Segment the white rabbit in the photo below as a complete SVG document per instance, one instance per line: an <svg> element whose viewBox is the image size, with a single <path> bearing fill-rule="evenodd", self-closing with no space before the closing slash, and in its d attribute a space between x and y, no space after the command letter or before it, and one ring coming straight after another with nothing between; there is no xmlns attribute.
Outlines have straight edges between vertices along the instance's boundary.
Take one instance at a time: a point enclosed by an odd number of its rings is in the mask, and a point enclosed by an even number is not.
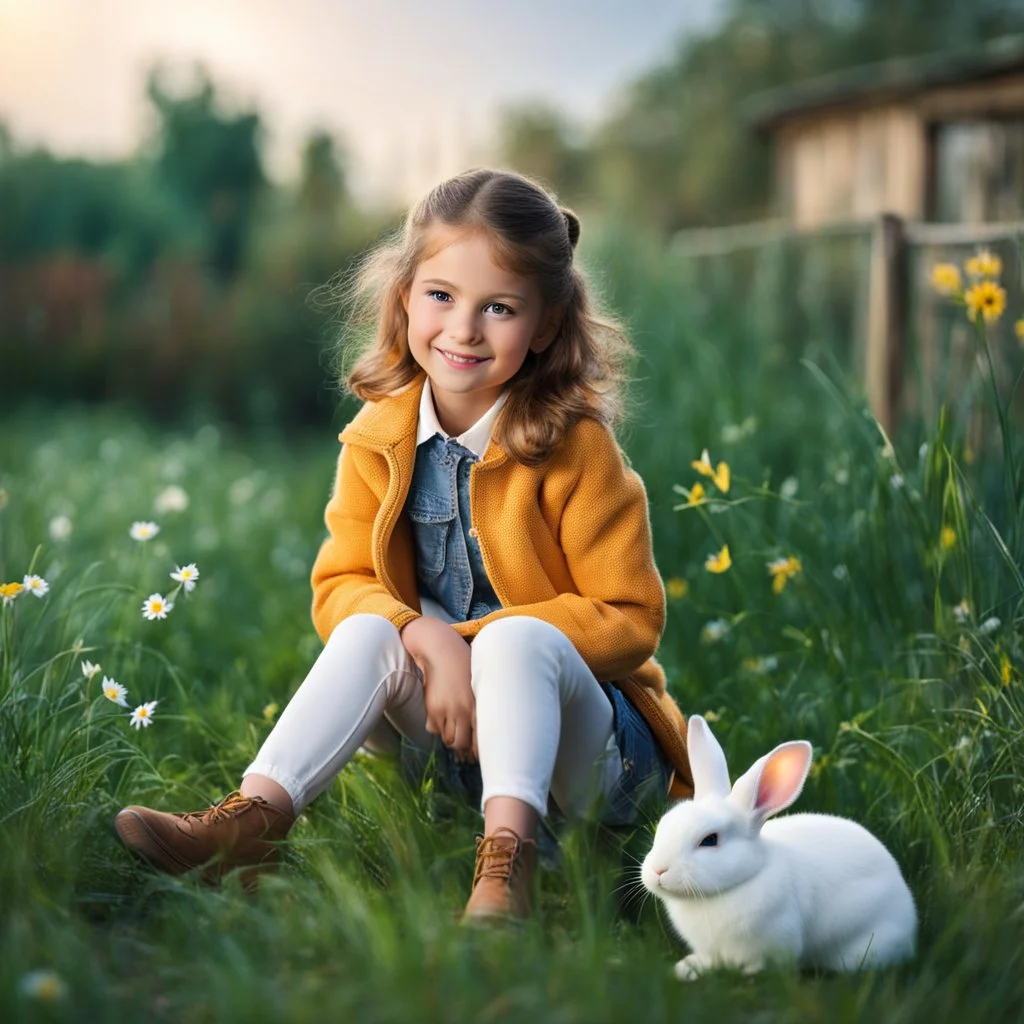
<svg viewBox="0 0 1024 1024"><path fill-rule="evenodd" d="M773 962L791 961L803 966L845 971L888 964L913 955L918 921L913 898L894 858L876 837L849 819L820 814L794 814L766 823L767 818L792 804L800 794L811 763L812 747L805 741L785 742L757 761L731 788L724 753L702 717L693 715L688 722L688 748L695 788L694 799L677 804L662 817L640 875L646 888L663 901L675 929L693 951L676 965L676 976L689 980L716 966L733 966L752 973Z"/></svg>

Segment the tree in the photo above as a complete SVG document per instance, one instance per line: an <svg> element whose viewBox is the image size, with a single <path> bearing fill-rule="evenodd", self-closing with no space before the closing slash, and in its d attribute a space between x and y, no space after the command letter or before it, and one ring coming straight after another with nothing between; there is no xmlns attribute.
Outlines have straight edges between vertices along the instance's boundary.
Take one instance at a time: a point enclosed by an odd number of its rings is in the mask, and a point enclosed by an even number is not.
<svg viewBox="0 0 1024 1024"><path fill-rule="evenodd" d="M204 69L198 68L195 85L174 96L165 86L159 69L150 72L146 91L158 117L155 162L160 178L205 221L209 265L222 281L231 281L240 270L257 200L266 183L261 157L262 127L260 115L253 111L231 114L222 111L213 85Z"/></svg>
<svg viewBox="0 0 1024 1024"><path fill-rule="evenodd" d="M325 132L318 131L310 135L304 146L302 154L299 190L299 205L305 211L318 215L334 215L347 196L347 186L344 165L333 136Z"/></svg>

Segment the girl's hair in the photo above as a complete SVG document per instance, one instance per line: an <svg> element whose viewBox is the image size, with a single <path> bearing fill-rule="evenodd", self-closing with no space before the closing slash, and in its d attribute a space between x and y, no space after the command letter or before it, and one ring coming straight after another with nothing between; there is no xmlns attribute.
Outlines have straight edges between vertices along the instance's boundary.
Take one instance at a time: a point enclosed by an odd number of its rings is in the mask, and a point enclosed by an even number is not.
<svg viewBox="0 0 1024 1024"><path fill-rule="evenodd" d="M540 354L530 351L522 368L507 385L508 399L495 425L494 438L514 459L532 466L545 460L579 419L587 415L613 426L621 414L625 365L633 349L620 325L596 311L583 276L572 258L581 228L575 213L559 206L553 196L525 176L505 171L474 169L437 184L409 213L402 229L366 256L350 289L352 330L366 330L368 343L350 369L344 386L362 400L376 401L408 384L421 370L410 353L407 339L408 321L403 302L425 252L431 227L442 225L484 231L493 245L496 261L511 272L537 281L547 308L560 307L563 315L554 341Z"/></svg>

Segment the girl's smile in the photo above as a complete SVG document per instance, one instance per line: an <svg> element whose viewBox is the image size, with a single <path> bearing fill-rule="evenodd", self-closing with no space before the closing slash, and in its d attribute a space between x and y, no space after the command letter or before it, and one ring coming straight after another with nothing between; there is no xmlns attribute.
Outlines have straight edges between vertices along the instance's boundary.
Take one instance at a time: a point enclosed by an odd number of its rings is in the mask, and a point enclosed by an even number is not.
<svg viewBox="0 0 1024 1024"><path fill-rule="evenodd" d="M463 369L476 367L487 360L483 357L463 355L442 349L437 350L449 365L456 369Z"/></svg>
<svg viewBox="0 0 1024 1024"><path fill-rule="evenodd" d="M419 263L403 303L408 317L408 342L411 355L430 378L437 416L445 430L457 436L471 426L493 405L508 382L518 373L530 351L539 352L548 346L558 329L558 316L544 306L538 283L508 270L495 261L492 245L485 232L441 225L431 232L430 255Z"/></svg>

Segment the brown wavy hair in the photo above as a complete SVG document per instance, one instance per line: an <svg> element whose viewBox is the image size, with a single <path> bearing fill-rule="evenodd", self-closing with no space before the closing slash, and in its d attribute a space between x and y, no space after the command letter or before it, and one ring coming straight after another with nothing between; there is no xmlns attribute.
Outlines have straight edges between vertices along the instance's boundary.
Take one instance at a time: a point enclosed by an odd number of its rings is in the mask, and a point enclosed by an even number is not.
<svg viewBox="0 0 1024 1024"><path fill-rule="evenodd" d="M411 355L407 341L408 321L403 302L425 252L430 228L440 225L484 231L493 244L496 261L509 271L537 282L547 308L557 307L563 312L555 339L540 353L530 352L518 373L505 385L509 397L494 427L494 438L510 456L529 466L543 462L578 420L588 416L614 427L622 415L625 368L633 349L621 325L596 309L582 272L573 259L580 232L579 219L536 182L514 172L476 168L441 182L411 209L401 230L366 255L349 289L350 315L344 344L354 338L360 350L342 385L361 400L378 401L411 382L422 371Z"/></svg>

